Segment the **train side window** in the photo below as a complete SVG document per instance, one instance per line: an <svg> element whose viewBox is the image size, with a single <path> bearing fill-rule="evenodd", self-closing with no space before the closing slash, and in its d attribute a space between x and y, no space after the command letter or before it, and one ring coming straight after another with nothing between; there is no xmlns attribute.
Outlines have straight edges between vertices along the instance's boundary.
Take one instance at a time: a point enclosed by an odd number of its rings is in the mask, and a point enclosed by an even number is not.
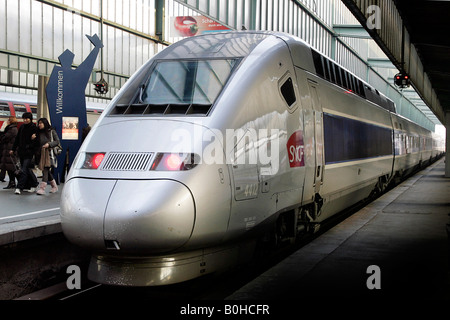
<svg viewBox="0 0 450 320"><path fill-rule="evenodd" d="M24 105L14 104L15 114L15 115L17 119L21 119L23 114L28 111Z"/></svg>
<svg viewBox="0 0 450 320"><path fill-rule="evenodd" d="M0 116L9 117L11 114L8 104L4 103L0 103Z"/></svg>
<svg viewBox="0 0 450 320"><path fill-rule="evenodd" d="M392 103L394 102L388 99L387 102L389 112L390 111L395 113L396 112L394 103Z"/></svg>
<svg viewBox="0 0 450 320"><path fill-rule="evenodd" d="M352 92L356 92L356 87L355 89L354 81L355 79L353 75L349 75L350 83L350 89Z"/></svg>
<svg viewBox="0 0 450 320"><path fill-rule="evenodd" d="M321 76L320 77L324 78L324 69L323 65L322 56L317 52L313 50L312 49L312 54L317 75Z"/></svg>
<svg viewBox="0 0 450 320"><path fill-rule="evenodd" d="M34 121L35 120L37 119L37 106L33 105L30 105L30 109L32 113Z"/></svg>
<svg viewBox="0 0 450 320"><path fill-rule="evenodd" d="M342 73L343 83L343 87L347 89L349 89L347 76L348 74L344 69Z"/></svg>
<svg viewBox="0 0 450 320"><path fill-rule="evenodd" d="M281 85L280 90L282 95L284 99L290 108L296 101L296 98L293 83L291 77L290 77Z"/></svg>
<svg viewBox="0 0 450 320"><path fill-rule="evenodd" d="M348 84L347 89L351 91L353 91L352 82L352 77L348 72L347 75L347 82Z"/></svg>
<svg viewBox="0 0 450 320"><path fill-rule="evenodd" d="M334 65L335 69L336 79L336 83L340 86L342 86L341 72L341 68L337 65L336 64Z"/></svg>
<svg viewBox="0 0 450 320"><path fill-rule="evenodd" d="M335 69L334 68L335 64L331 61L329 61L330 75L331 79L329 80L333 83L336 83Z"/></svg>
<svg viewBox="0 0 450 320"><path fill-rule="evenodd" d="M361 80L358 80L359 92L360 95L365 98L365 95L363 83Z"/></svg>
<svg viewBox="0 0 450 320"><path fill-rule="evenodd" d="M323 57L324 65L323 63L324 67L324 75L326 80L330 81L330 73L328 59L324 58Z"/></svg>

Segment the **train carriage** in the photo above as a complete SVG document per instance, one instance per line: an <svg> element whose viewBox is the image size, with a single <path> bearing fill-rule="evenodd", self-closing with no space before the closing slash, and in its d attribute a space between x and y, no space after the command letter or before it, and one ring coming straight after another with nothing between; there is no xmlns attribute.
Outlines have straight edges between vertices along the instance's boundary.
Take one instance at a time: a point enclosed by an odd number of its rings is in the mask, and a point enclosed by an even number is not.
<svg viewBox="0 0 450 320"><path fill-rule="evenodd" d="M4 92L0 92L0 131L4 131L9 117L14 115L17 119L20 126L22 122L22 116L24 112L31 112L33 116L33 121L37 121L37 96L35 95L14 93ZM96 122L106 105L103 103L97 103L88 101L86 107L88 123L92 125Z"/></svg>
<svg viewBox="0 0 450 320"><path fill-rule="evenodd" d="M4 99L0 98L0 131L3 131L7 124L8 118L11 116L15 116L18 120L20 124L22 121L22 117L23 113L27 112L31 112L33 115L33 119L36 120L36 116L37 108L36 104L28 99Z"/></svg>

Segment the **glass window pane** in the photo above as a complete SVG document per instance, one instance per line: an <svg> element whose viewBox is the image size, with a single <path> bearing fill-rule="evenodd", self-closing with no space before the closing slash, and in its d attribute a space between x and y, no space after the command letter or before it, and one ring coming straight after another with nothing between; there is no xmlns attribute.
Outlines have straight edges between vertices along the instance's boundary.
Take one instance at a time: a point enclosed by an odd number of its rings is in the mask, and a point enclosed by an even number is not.
<svg viewBox="0 0 450 320"><path fill-rule="evenodd" d="M10 110L8 104L4 103L0 103L0 116L8 117L12 114L10 114Z"/></svg>
<svg viewBox="0 0 450 320"><path fill-rule="evenodd" d="M26 107L24 105L14 104L15 114L16 118L21 119L23 114L26 112L27 112Z"/></svg>
<svg viewBox="0 0 450 320"><path fill-rule="evenodd" d="M283 84L280 89L283 97L290 108L294 103L295 103L296 99L295 93L292 81L293 80L289 77Z"/></svg>
<svg viewBox="0 0 450 320"><path fill-rule="evenodd" d="M145 90L140 96L140 100L145 103L156 104L186 103L205 104L213 104L226 82L237 60L231 60L175 61L159 62L153 70Z"/></svg>

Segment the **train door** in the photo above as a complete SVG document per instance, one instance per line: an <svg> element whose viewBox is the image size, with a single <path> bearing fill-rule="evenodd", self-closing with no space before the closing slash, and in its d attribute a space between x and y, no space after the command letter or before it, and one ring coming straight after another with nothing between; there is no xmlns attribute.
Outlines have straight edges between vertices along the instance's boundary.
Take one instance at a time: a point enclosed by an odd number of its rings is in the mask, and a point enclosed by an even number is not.
<svg viewBox="0 0 450 320"><path fill-rule="evenodd" d="M315 142L314 146L315 162L314 187L314 193L318 194L321 186L323 182L324 160L324 155L323 148L324 150L323 127L323 116L322 109L318 93L318 84L312 81L308 81L309 88L311 96L311 101L313 109L314 121L314 138Z"/></svg>
<svg viewBox="0 0 450 320"><path fill-rule="evenodd" d="M253 130L246 131L242 130L242 132L236 132L237 141L231 151L227 150L227 154L231 169L233 184L233 188L232 192L233 196L227 232L239 232L249 230L262 220L259 217L260 211L258 208L258 197L260 185L258 169L258 165L255 158L257 152L254 135L252 133ZM232 141L227 134L227 143ZM244 137L240 134L244 132Z"/></svg>
<svg viewBox="0 0 450 320"><path fill-rule="evenodd" d="M232 170L234 185L234 196L236 201L247 200L256 198L258 195L259 183L259 179L257 161L257 152L255 143L256 139L254 130L246 130L241 137L238 131L238 141L234 148L233 153L235 153L231 156L232 162Z"/></svg>

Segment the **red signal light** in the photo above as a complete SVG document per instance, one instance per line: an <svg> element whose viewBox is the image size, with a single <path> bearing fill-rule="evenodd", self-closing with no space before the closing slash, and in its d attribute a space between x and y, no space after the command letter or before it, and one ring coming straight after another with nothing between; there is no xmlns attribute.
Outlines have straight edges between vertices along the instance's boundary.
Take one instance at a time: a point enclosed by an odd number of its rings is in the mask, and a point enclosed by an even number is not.
<svg viewBox="0 0 450 320"><path fill-rule="evenodd" d="M84 161L81 167L81 169L98 169L100 166L105 156L105 153L87 153L86 152Z"/></svg>
<svg viewBox="0 0 450 320"><path fill-rule="evenodd" d="M168 170L169 169L171 171L175 170L179 170L180 167L182 163L181 157L176 154L170 154L167 158L166 156L166 160L165 164Z"/></svg>
<svg viewBox="0 0 450 320"><path fill-rule="evenodd" d="M394 84L399 87L402 88L406 88L410 86L410 82L409 75L404 72L400 72L394 76Z"/></svg>
<svg viewBox="0 0 450 320"><path fill-rule="evenodd" d="M95 83L94 84L94 89L97 93L102 94L106 94L108 92L109 86L107 82L102 78L99 82Z"/></svg>
<svg viewBox="0 0 450 320"><path fill-rule="evenodd" d="M186 154L182 153L158 153L155 158L150 170L159 171L183 171L190 170L195 167L196 167L199 162L199 158L196 154L190 153Z"/></svg>
<svg viewBox="0 0 450 320"><path fill-rule="evenodd" d="M105 154L103 153L97 153L99 154L95 154L92 159L92 167L93 169L97 169L99 167L105 156Z"/></svg>

